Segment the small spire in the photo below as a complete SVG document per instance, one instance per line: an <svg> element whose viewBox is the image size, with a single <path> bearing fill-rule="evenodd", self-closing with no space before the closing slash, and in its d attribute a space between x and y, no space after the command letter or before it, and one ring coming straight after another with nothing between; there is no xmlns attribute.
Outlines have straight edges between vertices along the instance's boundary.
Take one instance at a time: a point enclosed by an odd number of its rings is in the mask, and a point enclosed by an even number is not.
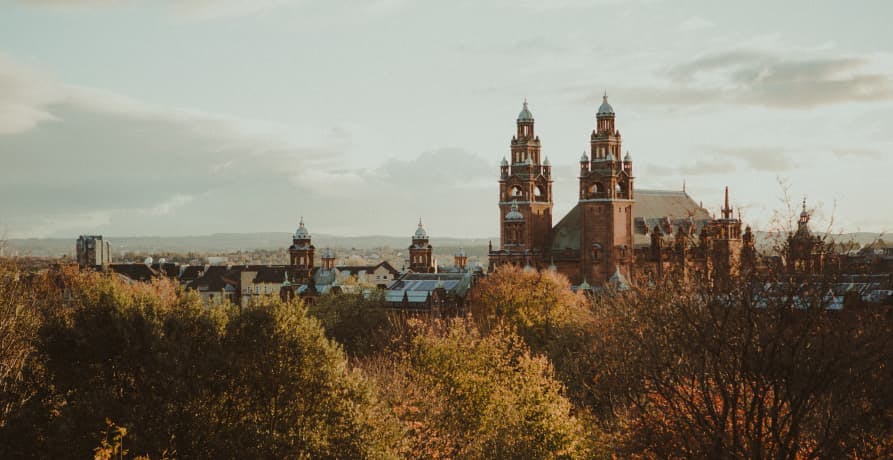
<svg viewBox="0 0 893 460"><path fill-rule="evenodd" d="M802 210L805 214L806 210L806 198L804 195L802 202Z"/></svg>
<svg viewBox="0 0 893 460"><path fill-rule="evenodd" d="M683 179L682 190L684 194L686 191L686 181L687 180Z"/></svg>
<svg viewBox="0 0 893 460"><path fill-rule="evenodd" d="M725 188L725 199L724 206L722 210L722 217L725 219L731 219L733 216L733 212L729 204L729 190L727 185Z"/></svg>

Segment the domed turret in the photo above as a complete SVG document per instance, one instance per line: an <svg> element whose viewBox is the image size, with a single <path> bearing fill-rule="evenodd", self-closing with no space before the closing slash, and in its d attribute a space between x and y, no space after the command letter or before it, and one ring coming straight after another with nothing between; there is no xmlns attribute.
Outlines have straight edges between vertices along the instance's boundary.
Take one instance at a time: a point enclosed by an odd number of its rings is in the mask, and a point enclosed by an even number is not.
<svg viewBox="0 0 893 460"><path fill-rule="evenodd" d="M600 116L614 116L614 110L612 106L608 102L606 92L603 96L603 102L599 107L597 115Z"/></svg>
<svg viewBox="0 0 893 460"><path fill-rule="evenodd" d="M433 249L429 242L428 236L423 226L421 218L420 217L417 229L412 238L412 243L409 249L409 266L411 271L418 273L434 273L436 269L433 257Z"/></svg>
<svg viewBox="0 0 893 460"><path fill-rule="evenodd" d="M423 226L421 218L420 217L417 229L414 234L414 238L417 239L425 239L429 238Z"/></svg>
<svg viewBox="0 0 893 460"><path fill-rule="evenodd" d="M585 162L589 162L589 158L586 152L584 151L580 159L581 164L582 163Z"/></svg>
<svg viewBox="0 0 893 460"><path fill-rule="evenodd" d="M625 162L630 162L632 161L632 157L629 151L627 151L625 156L624 159Z"/></svg>
<svg viewBox="0 0 893 460"><path fill-rule="evenodd" d="M306 229L302 216L300 219L299 226L294 235L294 239L299 240L309 240L311 237L308 230Z"/></svg>
<svg viewBox="0 0 893 460"><path fill-rule="evenodd" d="M302 216L298 228L295 232L293 238L293 243L289 248L290 260L290 264L308 270L312 269L314 264L314 258L315 248L311 243L311 236L305 225Z"/></svg>
<svg viewBox="0 0 893 460"><path fill-rule="evenodd" d="M523 214L519 212L519 208L517 204L517 200L513 200L512 205L510 211L506 214L505 219L508 220L523 220L524 218Z"/></svg>
<svg viewBox="0 0 893 460"><path fill-rule="evenodd" d="M504 156L501 162L501 166L503 166L504 167L509 165L509 164L507 160Z"/></svg>
<svg viewBox="0 0 893 460"><path fill-rule="evenodd" d="M528 104L526 98L525 98L522 109L518 116L518 121L533 121L533 117L532 113L528 110Z"/></svg>

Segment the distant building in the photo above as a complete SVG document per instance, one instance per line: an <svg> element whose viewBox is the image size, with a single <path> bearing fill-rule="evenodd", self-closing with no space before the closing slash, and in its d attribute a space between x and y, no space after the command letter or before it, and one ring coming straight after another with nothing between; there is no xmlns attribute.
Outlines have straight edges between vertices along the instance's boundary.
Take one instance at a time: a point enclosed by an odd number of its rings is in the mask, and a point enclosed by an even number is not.
<svg viewBox="0 0 893 460"><path fill-rule="evenodd" d="M389 306L400 309L447 314L463 314L466 310L468 302L468 295L474 283L474 275L470 273L422 273L408 272L402 276L385 290L385 299Z"/></svg>
<svg viewBox="0 0 893 460"><path fill-rule="evenodd" d="M111 253L110 244L103 241L102 235L82 235L77 239L76 248L77 263L80 267L91 267L106 266L111 263Z"/></svg>
<svg viewBox="0 0 893 460"><path fill-rule="evenodd" d="M412 243L409 247L409 269L414 272L419 273L434 273L436 270L436 264L433 258L433 249L429 242L429 238L423 226L421 217L417 228L412 238Z"/></svg>
<svg viewBox="0 0 893 460"><path fill-rule="evenodd" d="M714 219L684 191L636 190L632 155L622 152L622 135L615 125L615 112L605 95L596 115L596 128L591 132L589 152L580 157L578 204L553 227L553 203L551 165L548 158L541 158L541 141L534 128L534 118L525 101L517 120L517 131L510 141L511 162L504 157L500 165L499 200L500 246L489 251L489 270L507 264L540 269L551 269L566 275L574 286L602 286L609 282L625 286L673 271L677 273L699 272L719 282L738 273L742 262L750 259L741 255L745 249L740 219L733 218L727 197L722 219Z"/></svg>

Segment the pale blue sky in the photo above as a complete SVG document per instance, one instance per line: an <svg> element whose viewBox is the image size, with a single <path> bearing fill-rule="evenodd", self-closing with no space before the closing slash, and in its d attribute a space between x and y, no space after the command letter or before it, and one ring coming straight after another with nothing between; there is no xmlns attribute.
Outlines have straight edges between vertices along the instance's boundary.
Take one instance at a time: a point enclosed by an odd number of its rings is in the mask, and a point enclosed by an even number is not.
<svg viewBox="0 0 893 460"><path fill-rule="evenodd" d="M420 214L433 236L489 236L497 234L496 181L499 161L506 153L522 98L528 97L546 153L555 165L556 216L560 217L576 202L576 161L587 145L602 90L607 89L627 148L634 157L638 188L680 188L684 178L688 192L711 209L719 207L723 185L731 186L733 202L756 227L769 228L785 182L795 202L805 195L818 207L817 228L834 215L834 230L883 232L893 228L890 179L893 168L893 35L887 23L893 12L891 2L781 2L518 0L432 2L401 0L360 1L192 0L180 1L24 0L0 2L0 229L10 236L165 235L292 230L301 213L314 233L410 235Z"/></svg>

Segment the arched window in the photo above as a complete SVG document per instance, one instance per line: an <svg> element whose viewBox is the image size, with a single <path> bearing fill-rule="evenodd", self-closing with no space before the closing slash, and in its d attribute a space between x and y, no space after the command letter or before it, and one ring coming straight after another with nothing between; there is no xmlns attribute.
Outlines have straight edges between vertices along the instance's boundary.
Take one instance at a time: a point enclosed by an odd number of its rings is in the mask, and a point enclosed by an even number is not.
<svg viewBox="0 0 893 460"><path fill-rule="evenodd" d="M521 188L517 186L513 186L511 190L511 196L514 197L521 197L523 196L523 192Z"/></svg>
<svg viewBox="0 0 893 460"><path fill-rule="evenodd" d="M602 246L598 243L593 243L591 250L592 260L595 261L599 261L601 257L601 252Z"/></svg>
<svg viewBox="0 0 893 460"><path fill-rule="evenodd" d="M546 192L544 187L539 185L537 185L534 189L534 195L536 199L541 199L545 198Z"/></svg>
<svg viewBox="0 0 893 460"><path fill-rule="evenodd" d="M605 186L601 183L596 183L591 186L589 190L591 194L602 194L606 192Z"/></svg>

